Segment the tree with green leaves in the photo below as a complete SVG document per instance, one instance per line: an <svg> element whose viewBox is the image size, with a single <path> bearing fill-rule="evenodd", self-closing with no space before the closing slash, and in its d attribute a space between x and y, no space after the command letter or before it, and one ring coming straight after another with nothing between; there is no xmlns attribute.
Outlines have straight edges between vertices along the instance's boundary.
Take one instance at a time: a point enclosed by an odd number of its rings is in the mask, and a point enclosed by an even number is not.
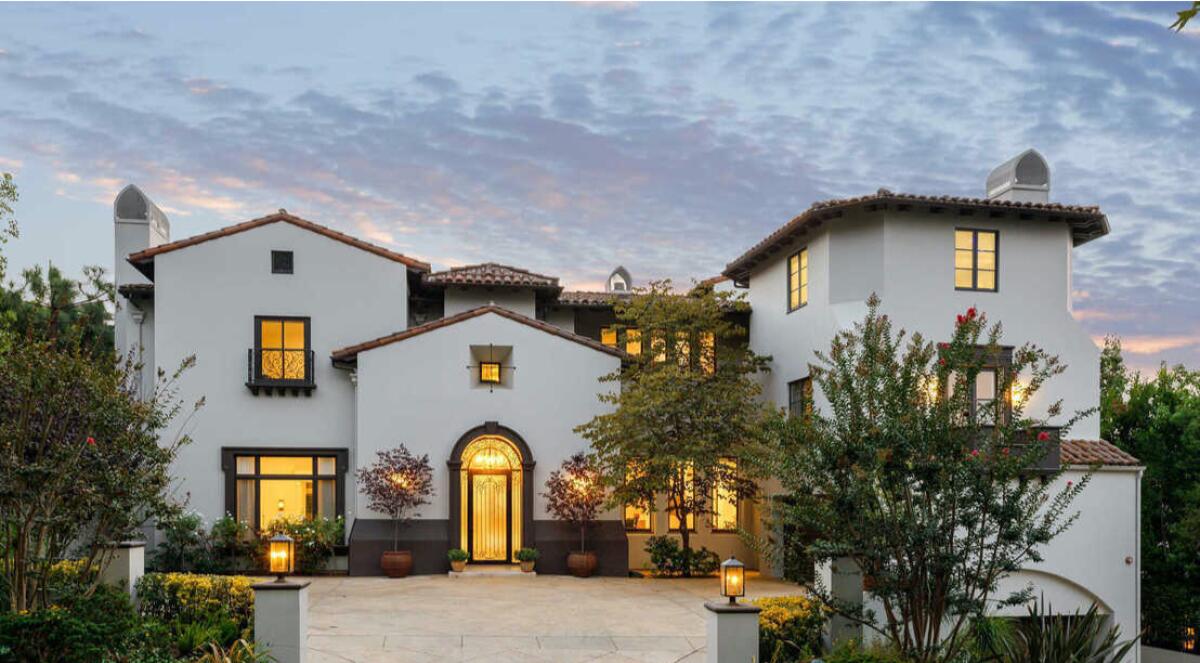
<svg viewBox="0 0 1200 663"><path fill-rule="evenodd" d="M1177 20L1169 27L1178 32L1183 30L1193 18L1200 14L1200 0L1193 0L1191 7L1177 12Z"/></svg>
<svg viewBox="0 0 1200 663"><path fill-rule="evenodd" d="M1141 488L1141 524L1142 614L1148 644L1176 649L1180 647L1186 627L1200 626L1200 598L1193 589L1200 583L1200 372L1163 365L1152 376L1144 376L1125 367L1118 338L1107 338L1102 354L1101 387L1101 436L1139 459L1145 468Z"/></svg>
<svg viewBox="0 0 1200 663"><path fill-rule="evenodd" d="M629 300L615 304L618 334L622 335L629 355L619 370L601 379L620 387L599 397L614 408L575 429L591 443L602 481L609 490L610 506L633 504L652 505L656 495L666 495L668 512L677 524L685 554L691 555L689 526L713 511L716 486L742 497L752 496L755 490L753 458L757 449L757 435L769 410L759 399L761 388L755 376L766 370L770 358L757 355L748 348L745 327L734 318L748 309L742 298L701 285L684 294L674 293L670 281L660 281L638 290Z"/></svg>
<svg viewBox="0 0 1200 663"><path fill-rule="evenodd" d="M1032 473L1055 442L1056 432L1025 413L1024 404L1065 367L1053 356L1032 343L1014 349L1001 345L1001 329L972 308L959 316L942 344L895 330L873 295L864 320L838 333L810 371L828 405L800 418L777 417L769 427L773 448L771 470L791 499L778 501L772 515L778 529L813 533L807 552L821 564L851 560L862 573L864 585L882 606L881 615L857 602L839 600L818 583L816 594L835 614L878 632L913 662L948 661L962 653L971 623L992 609L1028 603L1029 590L997 596L1001 579L1040 559L1043 548L1077 519L1068 509L1088 481L1055 483L1061 469ZM981 372L995 370L996 399L977 400L974 387ZM1009 397L1018 378L1020 399ZM1047 416L1058 416L1062 406L1054 404ZM770 550L777 553L787 542L775 542Z"/></svg>

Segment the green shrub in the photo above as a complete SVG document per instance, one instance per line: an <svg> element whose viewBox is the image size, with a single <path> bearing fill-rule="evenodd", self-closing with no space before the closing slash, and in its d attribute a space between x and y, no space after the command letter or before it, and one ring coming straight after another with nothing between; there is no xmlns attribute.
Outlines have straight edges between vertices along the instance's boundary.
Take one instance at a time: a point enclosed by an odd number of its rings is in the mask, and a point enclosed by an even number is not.
<svg viewBox="0 0 1200 663"><path fill-rule="evenodd" d="M194 663L267 663L274 660L268 653L265 647L250 642L241 638L228 647L222 647L212 643L205 647L204 652Z"/></svg>
<svg viewBox="0 0 1200 663"><path fill-rule="evenodd" d="M156 527L162 534L162 538L155 547L150 556L150 567L157 571L189 571L206 570L209 563L209 553L203 519L200 514L176 509L174 512L159 519Z"/></svg>
<svg viewBox="0 0 1200 663"><path fill-rule="evenodd" d="M1061 661L1076 663L1117 663L1124 660L1131 649L1136 646L1140 636L1124 642L1119 641L1120 629L1116 626L1110 626L1096 604L1092 604L1086 612L1069 615L1058 615L1048 606L1035 603L1029 606L1027 618L1014 621L1010 632L987 641L987 649L984 654L1001 663L1057 663Z"/></svg>
<svg viewBox="0 0 1200 663"><path fill-rule="evenodd" d="M227 514L213 522L208 539L208 544L211 560L208 571L224 573L242 571L253 569L256 564L257 542L253 531L248 524L240 521L231 515Z"/></svg>
<svg viewBox="0 0 1200 663"><path fill-rule="evenodd" d="M759 615L760 660L766 663L783 663L793 661L807 660L821 651L821 635L826 615L817 602L807 596L782 596L756 599L750 603L762 609Z"/></svg>
<svg viewBox="0 0 1200 663"><path fill-rule="evenodd" d="M540 552L534 548L520 548L515 552L515 557L518 561L525 562L532 562L537 560L540 556Z"/></svg>
<svg viewBox="0 0 1200 663"><path fill-rule="evenodd" d="M142 615L167 623L201 623L211 620L213 614L226 614L236 625L239 631L249 628L253 621L254 599L251 579L243 576L228 576L179 573L147 573L138 582L137 589Z"/></svg>
<svg viewBox="0 0 1200 663"><path fill-rule="evenodd" d="M905 663L905 659L893 650L878 646L871 646L865 647L856 641L847 641L834 648L833 652L824 657L825 663Z"/></svg>
<svg viewBox="0 0 1200 663"><path fill-rule="evenodd" d="M720 563L718 555L704 547L697 550L684 550L675 538L670 536L653 536L648 538L644 550L650 554L651 563L658 575L671 576L685 575L700 576L711 575L718 570Z"/></svg>
<svg viewBox="0 0 1200 663"><path fill-rule="evenodd" d="M449 550L447 554L448 558L451 562L466 561L469 559L469 555L465 550L458 548L454 548Z"/></svg>
<svg viewBox="0 0 1200 663"><path fill-rule="evenodd" d="M260 545L275 534L282 533L292 538L295 543L297 573L310 574L323 570L333 555L334 547L341 544L344 538L344 521L342 517L331 519L318 517L310 519L280 519L271 523L267 530L260 539ZM264 553L260 558L266 558Z"/></svg>
<svg viewBox="0 0 1200 663"><path fill-rule="evenodd" d="M33 663L69 661L105 661L126 653L135 640L138 629L138 620L125 591L113 587L99 586L91 596L78 595L65 602L32 612L0 613L0 663Z"/></svg>

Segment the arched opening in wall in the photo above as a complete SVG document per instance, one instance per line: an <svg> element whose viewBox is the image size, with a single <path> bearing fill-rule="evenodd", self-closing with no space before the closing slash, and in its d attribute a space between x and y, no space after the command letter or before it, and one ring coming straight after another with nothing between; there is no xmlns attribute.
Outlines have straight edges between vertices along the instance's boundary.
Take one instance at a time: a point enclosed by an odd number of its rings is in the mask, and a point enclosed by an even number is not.
<svg viewBox="0 0 1200 663"><path fill-rule="evenodd" d="M461 436L448 463L451 475L451 536L459 547L467 551L472 563L512 563L517 550L532 539L532 469L534 465L528 447L516 433L493 422L489 422Z"/></svg>
<svg viewBox="0 0 1200 663"><path fill-rule="evenodd" d="M1034 590L1034 601L1043 602L1050 614L1069 615L1086 612L1093 603L1098 606L1098 612L1103 615L1113 615L1113 609L1108 603L1090 589L1072 580L1048 571L1031 569L1024 569L1019 572L1002 579L994 596L1006 596L1012 592L1019 591L1032 583ZM1013 617L1023 617L1027 615L1026 607L1022 605L1007 607L995 613L1000 616Z"/></svg>

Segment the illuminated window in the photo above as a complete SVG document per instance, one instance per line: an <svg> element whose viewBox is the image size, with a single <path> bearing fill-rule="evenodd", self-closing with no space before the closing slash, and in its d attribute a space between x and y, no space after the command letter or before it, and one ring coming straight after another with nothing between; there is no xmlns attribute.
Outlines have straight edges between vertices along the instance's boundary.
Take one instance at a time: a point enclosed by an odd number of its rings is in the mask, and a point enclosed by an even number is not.
<svg viewBox="0 0 1200 663"><path fill-rule="evenodd" d="M680 366L687 367L690 362L690 344L687 332L676 332L675 337L675 345L674 350L676 359Z"/></svg>
<svg viewBox="0 0 1200 663"><path fill-rule="evenodd" d="M639 502L624 505L624 519L626 531L634 532L652 532L652 510L648 502ZM627 467L626 476L626 481L630 481L639 475L639 470L636 463L631 461Z"/></svg>
<svg viewBox="0 0 1200 663"><path fill-rule="evenodd" d="M232 495L226 496L227 511L239 520L259 530L267 529L275 520L311 519L315 517L334 518L343 513L338 498L341 492L342 478L338 471L337 455L295 455L240 453L235 450L226 452L233 456Z"/></svg>
<svg viewBox="0 0 1200 663"><path fill-rule="evenodd" d="M793 311L804 306L808 303L808 256L807 247L789 257L788 262L788 312Z"/></svg>
<svg viewBox="0 0 1200 663"><path fill-rule="evenodd" d="M277 318L257 317L256 322L257 378L266 381L293 382L312 382L309 364L309 320L305 318Z"/></svg>
<svg viewBox="0 0 1200 663"><path fill-rule="evenodd" d="M1182 644L1182 649L1188 652L1192 652L1196 650L1197 640L1197 627L1189 626L1184 628L1184 640Z"/></svg>
<svg viewBox="0 0 1200 663"><path fill-rule="evenodd" d="M812 380L808 376L788 383L788 414L793 417L811 415L813 408L813 403Z"/></svg>
<svg viewBox="0 0 1200 663"><path fill-rule="evenodd" d="M955 288L960 290L997 291L997 265L998 235L997 231L964 229L955 229L955 253L954 257L955 275Z"/></svg>
<svg viewBox="0 0 1200 663"><path fill-rule="evenodd" d="M660 332L653 332L651 336L651 350L654 354L653 361L659 363L666 361L666 343L665 336Z"/></svg>
<svg viewBox="0 0 1200 663"><path fill-rule="evenodd" d="M616 347L618 343L618 337L616 329L613 327L601 327L601 343L610 347Z"/></svg>
<svg viewBox="0 0 1200 663"><path fill-rule="evenodd" d="M626 330L626 352L631 355L636 356L641 355L641 333L639 329L631 328Z"/></svg>
<svg viewBox="0 0 1200 663"><path fill-rule="evenodd" d="M722 482L718 481L714 489L714 504L712 530L729 531L737 530L739 525L738 518L738 503L737 492L731 482ZM736 459L724 458L721 462L725 469L731 473L736 471Z"/></svg>
<svg viewBox="0 0 1200 663"><path fill-rule="evenodd" d="M500 374L502 365L498 362L480 362L480 381L486 383L499 384L501 380Z"/></svg>
<svg viewBox="0 0 1200 663"><path fill-rule="evenodd" d="M689 464L684 470L682 478L683 484L683 506L688 507L693 506L695 499L694 473L692 468ZM675 499L674 494L675 490L672 490L668 497L668 523L670 531L680 531L679 519L674 509ZM690 531L695 529L695 513L689 511L686 516L687 527Z"/></svg>
<svg viewBox="0 0 1200 663"><path fill-rule="evenodd" d="M713 332L702 332L699 337L700 353L699 361L702 371L707 374L711 374L715 372L715 338Z"/></svg>

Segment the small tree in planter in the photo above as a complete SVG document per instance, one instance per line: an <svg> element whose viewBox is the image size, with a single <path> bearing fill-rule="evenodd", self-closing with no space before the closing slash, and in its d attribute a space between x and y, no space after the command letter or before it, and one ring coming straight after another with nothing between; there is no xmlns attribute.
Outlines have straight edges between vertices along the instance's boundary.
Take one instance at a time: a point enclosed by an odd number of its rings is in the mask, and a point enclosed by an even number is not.
<svg viewBox="0 0 1200 663"><path fill-rule="evenodd" d="M362 492L368 499L370 508L388 515L393 522L393 550L382 553L381 566L388 577L404 577L411 571L413 562L411 551L398 549L398 537L400 526L417 514L412 510L427 503L433 494L433 470L427 454L417 458L402 444L395 449L377 451L377 459L372 465L359 469L356 474Z"/></svg>
<svg viewBox="0 0 1200 663"><path fill-rule="evenodd" d="M578 453L565 461L559 469L552 472L546 483L547 491L542 494L548 500L548 508L556 518L568 522L580 530L580 550L568 553L568 568L574 576L589 577L598 565L595 553L586 550L586 530L596 520L598 512L606 498L605 492L599 471L585 454Z"/></svg>

